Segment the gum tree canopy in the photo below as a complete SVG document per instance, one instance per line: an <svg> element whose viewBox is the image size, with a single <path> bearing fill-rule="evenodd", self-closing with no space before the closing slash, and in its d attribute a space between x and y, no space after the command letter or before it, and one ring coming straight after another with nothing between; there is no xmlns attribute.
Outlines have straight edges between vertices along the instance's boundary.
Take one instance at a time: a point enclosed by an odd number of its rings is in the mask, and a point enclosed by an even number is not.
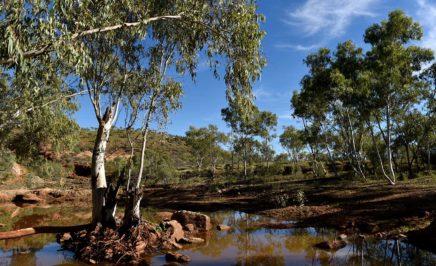
<svg viewBox="0 0 436 266"><path fill-rule="evenodd" d="M87 91L93 104L98 124L98 129L92 161L93 223L104 222L105 196L107 189L107 183L104 168L104 156L111 127L115 123L121 101L131 89L132 83L129 79L148 71L159 67L151 64L163 60L154 60L155 51L161 49L171 53L167 62L169 71L174 76L188 74L194 80L199 60L206 60L217 78L222 75L227 87L227 99L241 110L251 110L252 104L251 84L260 77L265 61L260 51L261 41L264 35L259 26L264 17L256 13L256 2L247 0L211 0L205 1L187 0L147 1L113 0L96 1L90 0L66 0L62 1L38 0L7 1L2 0L0 7L0 37L4 40L0 44L0 64L2 75L9 75L13 80L15 73L28 73L37 65L44 68L47 75L52 75L61 69L64 81L77 79L76 92L82 89ZM21 90L31 97L35 90L30 82L21 82ZM49 98L44 98L39 104L45 104ZM44 90L52 89L48 85Z"/></svg>

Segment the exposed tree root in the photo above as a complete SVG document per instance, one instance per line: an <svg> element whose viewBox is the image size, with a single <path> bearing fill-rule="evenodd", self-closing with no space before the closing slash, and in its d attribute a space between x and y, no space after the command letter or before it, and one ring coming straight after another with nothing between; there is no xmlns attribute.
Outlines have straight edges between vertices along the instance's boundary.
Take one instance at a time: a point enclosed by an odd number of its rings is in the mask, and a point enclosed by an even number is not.
<svg viewBox="0 0 436 266"><path fill-rule="evenodd" d="M63 248L73 251L79 259L92 263L96 263L105 261L113 263L119 263L132 265L146 262L147 258L145 255L154 253L158 251L172 250L182 248L171 237L174 232L162 223L159 225L143 221L138 225L124 232L119 228L115 229L107 228L98 225L92 230L84 230L70 234L59 234L57 237Z"/></svg>

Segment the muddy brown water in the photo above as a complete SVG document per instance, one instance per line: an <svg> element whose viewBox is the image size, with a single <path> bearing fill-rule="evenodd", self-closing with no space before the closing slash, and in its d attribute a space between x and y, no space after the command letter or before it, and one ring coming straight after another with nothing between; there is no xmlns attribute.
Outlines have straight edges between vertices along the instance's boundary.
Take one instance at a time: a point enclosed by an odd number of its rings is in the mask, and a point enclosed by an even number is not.
<svg viewBox="0 0 436 266"><path fill-rule="evenodd" d="M338 233L334 230L322 228L276 229L259 228L255 225L282 222L267 217L235 211L220 211L209 214L215 224L227 224L232 226L232 230L223 232L214 230L205 236L207 243L199 245L186 245L180 252L190 257L192 261L189 265L344 265L436 265L436 255L417 248L405 241L367 239L363 241L356 236L350 236L346 247L334 252L320 250L313 247L318 242L335 239ZM73 253L61 249L53 234L43 234L12 240L0 240L0 266L7 265L42 265L87 265L76 260ZM67 225L85 223L90 220L90 209L86 207L76 207L54 206L21 208L14 205L1 205L0 210L0 223L7 225L0 229L3 231L38 225ZM151 265L162 265L166 263L164 254L156 254L148 258ZM144 210L143 214L146 219L156 221L155 210Z"/></svg>

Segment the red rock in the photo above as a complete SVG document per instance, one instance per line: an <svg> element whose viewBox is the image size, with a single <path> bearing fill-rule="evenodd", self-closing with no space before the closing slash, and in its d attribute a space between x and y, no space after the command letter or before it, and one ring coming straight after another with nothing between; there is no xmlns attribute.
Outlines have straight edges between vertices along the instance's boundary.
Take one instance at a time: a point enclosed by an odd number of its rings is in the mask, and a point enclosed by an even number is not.
<svg viewBox="0 0 436 266"><path fill-rule="evenodd" d="M172 214L174 213L170 212L157 212L156 215L157 216L161 219L165 221L167 220L171 220Z"/></svg>
<svg viewBox="0 0 436 266"><path fill-rule="evenodd" d="M195 244L200 244L205 242L205 240L201 238L196 237L192 237L186 238L188 237L183 237L185 238L182 238L180 242L182 243Z"/></svg>
<svg viewBox="0 0 436 266"><path fill-rule="evenodd" d="M231 229L231 227L227 225L223 224L219 224L221 225L217 225L217 230L222 231L226 231Z"/></svg>
<svg viewBox="0 0 436 266"><path fill-rule="evenodd" d="M63 242L71 240L71 238L72 238L70 233L64 233L61 238L60 241L61 242Z"/></svg>
<svg viewBox="0 0 436 266"><path fill-rule="evenodd" d="M31 192L27 192L23 194L16 194L13 200L13 202L18 203L30 203L28 204L38 203L42 201L42 199L40 198L35 194Z"/></svg>
<svg viewBox="0 0 436 266"><path fill-rule="evenodd" d="M188 211L175 211L170 219L174 220L178 220L177 221L184 226L188 224L193 224L197 230L203 231L207 231L213 228L210 219L210 217L206 215L200 213Z"/></svg>
<svg viewBox="0 0 436 266"><path fill-rule="evenodd" d="M184 237L184 232L182 226L179 222L175 220L172 220L165 223L166 225L172 228L172 232L170 236L170 239L177 242Z"/></svg>
<svg viewBox="0 0 436 266"><path fill-rule="evenodd" d="M186 224L185 226L184 224L184 229L189 232L192 233L195 231L195 226L192 224Z"/></svg>
<svg viewBox="0 0 436 266"><path fill-rule="evenodd" d="M170 240L166 241L164 241L161 246L162 251L163 250L167 250L182 249L182 246L179 244Z"/></svg>

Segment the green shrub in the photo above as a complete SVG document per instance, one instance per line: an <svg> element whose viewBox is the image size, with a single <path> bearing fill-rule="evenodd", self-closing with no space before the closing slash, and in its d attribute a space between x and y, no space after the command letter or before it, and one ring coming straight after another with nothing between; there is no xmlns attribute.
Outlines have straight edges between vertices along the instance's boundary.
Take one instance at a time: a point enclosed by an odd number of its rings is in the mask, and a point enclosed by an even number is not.
<svg viewBox="0 0 436 266"><path fill-rule="evenodd" d="M14 154L14 153L9 150L5 149L0 149L0 179L6 179L10 177L11 175L11 169L13 165L14 162L16 162L16 158Z"/></svg>
<svg viewBox="0 0 436 266"><path fill-rule="evenodd" d="M41 160L36 160L30 163L30 167L34 175L38 176L44 179L57 180L58 180L63 177L67 176L70 170L69 168L65 168L60 162L52 161L45 159L39 159Z"/></svg>
<svg viewBox="0 0 436 266"><path fill-rule="evenodd" d="M284 167L282 164L278 163L272 163L274 164L270 164L268 168L266 165L256 165L255 169L254 170L254 174L260 176L267 176L278 175L282 175L284 171Z"/></svg>

